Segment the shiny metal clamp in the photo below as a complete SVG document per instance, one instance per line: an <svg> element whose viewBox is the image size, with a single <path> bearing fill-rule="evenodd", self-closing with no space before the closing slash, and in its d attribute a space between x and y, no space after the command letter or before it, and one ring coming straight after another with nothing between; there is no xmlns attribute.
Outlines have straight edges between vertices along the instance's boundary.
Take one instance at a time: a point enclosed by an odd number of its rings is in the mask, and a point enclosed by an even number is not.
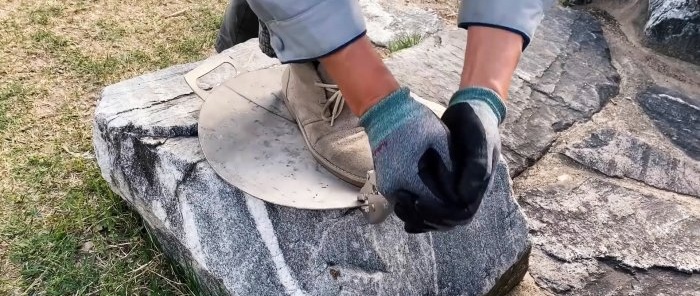
<svg viewBox="0 0 700 296"><path fill-rule="evenodd" d="M358 196L358 200L364 204L360 208L364 216L370 224L378 224L384 221L393 211L393 204L387 199L379 193L376 184L376 176L374 170L370 170L367 174L367 179L365 185L362 187Z"/></svg>

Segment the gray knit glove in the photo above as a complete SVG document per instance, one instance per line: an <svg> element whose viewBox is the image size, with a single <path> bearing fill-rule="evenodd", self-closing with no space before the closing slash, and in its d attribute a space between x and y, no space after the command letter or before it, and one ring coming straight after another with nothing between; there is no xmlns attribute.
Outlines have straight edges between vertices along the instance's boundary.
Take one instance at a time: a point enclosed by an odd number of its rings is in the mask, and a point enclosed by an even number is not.
<svg viewBox="0 0 700 296"><path fill-rule="evenodd" d="M422 180L432 191L439 200L449 208L441 212L442 219L453 224L464 224L469 223L477 211L493 179L493 175L500 156L501 145L498 127L505 117L505 107L496 93L490 90L482 88L468 88L459 91L453 95L448 108L441 118L450 132L450 159L452 168L442 164L441 160L435 157L426 160L423 171ZM401 209L396 208L397 216L401 210L403 217L410 217L406 224L420 225L420 221L431 221L432 217L418 207L418 203L414 203L415 207L405 207Z"/></svg>
<svg viewBox="0 0 700 296"><path fill-rule="evenodd" d="M406 222L405 227L406 231L411 233L449 229L468 220L467 213L443 201L436 196L436 189L426 185L425 179L434 180L437 176L433 175L439 167L449 171L451 167L448 144L449 132L439 118L429 109L411 98L408 88L401 88L378 103L361 116L360 123L365 129L371 145L379 192L394 203L397 216Z"/></svg>
<svg viewBox="0 0 700 296"><path fill-rule="evenodd" d="M395 202L396 215L404 221L406 231L413 233L449 229L455 226L469 223L476 213L491 183L500 155L501 146L498 126L505 118L506 110L499 96L491 90L482 88L466 88L455 93L442 117L444 127L427 108L411 99L407 89L399 90L372 108L361 119L361 123L366 129L373 152L377 181L380 192Z"/></svg>

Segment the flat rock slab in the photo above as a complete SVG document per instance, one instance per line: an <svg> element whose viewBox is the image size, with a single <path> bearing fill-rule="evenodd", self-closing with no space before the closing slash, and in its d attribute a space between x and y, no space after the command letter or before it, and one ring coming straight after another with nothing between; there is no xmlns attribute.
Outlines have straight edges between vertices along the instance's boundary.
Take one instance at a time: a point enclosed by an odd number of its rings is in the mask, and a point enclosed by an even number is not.
<svg viewBox="0 0 700 296"><path fill-rule="evenodd" d="M626 132L618 132L612 129L603 129L592 134L587 138L579 142L571 144L564 152L565 155L586 166L611 177L620 178L624 177L634 179L654 187L661 189L689 195L700 198L700 162L694 160L686 155L653 145Z"/></svg>
<svg viewBox="0 0 700 296"><path fill-rule="evenodd" d="M520 202L526 212L533 242L533 254L531 258L530 271L538 285L554 293L570 293L576 295L600 295L637 293L641 295L658 295L661 291L667 295L693 295L700 290L700 252L696 246L700 238L700 201L693 197L672 195L661 195L657 192L635 187L630 188L605 179L578 172L555 161L544 160L516 184Z"/></svg>
<svg viewBox="0 0 700 296"><path fill-rule="evenodd" d="M651 119L660 131L689 156L700 161L700 97L696 97L663 87L653 85L642 91L637 96L637 100L639 104Z"/></svg>
<svg viewBox="0 0 700 296"><path fill-rule="evenodd" d="M533 243L546 253L559 259L567 261L575 261L584 258L604 258L617 261L621 265L633 268L648 269L653 267L672 268L685 272L700 272L700 250L694 247L700 239L700 213L697 206L700 202L692 199L684 200L688 205L671 200L660 199L655 196L598 179L577 179L573 178L545 188L525 190L521 194L528 217L532 221Z"/></svg>
<svg viewBox="0 0 700 296"><path fill-rule="evenodd" d="M106 88L96 109L94 123L94 142L96 156L103 175L114 191L130 203L152 229L167 255L193 271L210 293L244 295L276 295L283 294L306 295L478 295L490 292L500 294L517 284L526 270L530 246L524 217L512 195L510 179L505 162L499 167L494 184L471 225L446 233L408 235L403 230L402 224L395 216L379 226L368 225L357 210L305 211L268 204L247 195L219 178L204 158L197 139L197 116L202 101L192 93L182 76L197 64L177 66L122 82ZM277 62L258 52L256 39L221 54L232 56L233 66L222 67L199 81L202 87L209 88L236 74L278 66Z"/></svg>
<svg viewBox="0 0 700 296"><path fill-rule="evenodd" d="M406 37L413 37L422 38L437 32L443 27L443 23L435 13L423 10L415 7L400 0L358 0L366 21L367 35L374 44L383 47L388 47L391 43Z"/></svg>
<svg viewBox="0 0 700 296"><path fill-rule="evenodd" d="M596 127L579 140L561 142L539 162L516 180L514 189L518 194L518 200L525 210L533 243L530 272L538 285L550 292L577 295L697 295L700 288L700 250L696 247L700 239L700 202L698 198L699 163L672 144L668 138L652 136L653 132L635 133L608 127L611 121L601 118L600 123L590 123ZM633 104L629 99L623 103Z"/></svg>
<svg viewBox="0 0 700 296"><path fill-rule="evenodd" d="M502 133L503 153L513 174L519 173L539 159L558 137L559 132L566 129L576 122L586 121L603 107L610 98L619 92L619 76L611 64L610 54L599 23L586 12L554 7L547 14L522 58L516 72L510 91L510 98L507 103L508 115L501 129ZM427 39L411 50L399 51L387 63L398 79L421 97L440 102L446 103L458 88L463 61L463 55L466 44L466 34L464 30L450 30Z"/></svg>

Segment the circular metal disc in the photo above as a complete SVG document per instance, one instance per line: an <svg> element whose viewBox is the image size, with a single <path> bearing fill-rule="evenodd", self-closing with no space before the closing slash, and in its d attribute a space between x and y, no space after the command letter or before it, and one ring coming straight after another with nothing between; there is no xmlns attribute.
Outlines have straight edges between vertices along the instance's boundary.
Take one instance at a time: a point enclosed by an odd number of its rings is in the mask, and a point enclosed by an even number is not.
<svg viewBox="0 0 700 296"><path fill-rule="evenodd" d="M307 148L296 123L291 119L281 98L280 83L284 67L277 67L245 73L232 78L214 89L207 97L201 108L198 127L200 144L207 160L221 178L249 195L279 205L305 209L330 209L351 208L361 206L357 198L359 189L337 178L316 162Z"/></svg>

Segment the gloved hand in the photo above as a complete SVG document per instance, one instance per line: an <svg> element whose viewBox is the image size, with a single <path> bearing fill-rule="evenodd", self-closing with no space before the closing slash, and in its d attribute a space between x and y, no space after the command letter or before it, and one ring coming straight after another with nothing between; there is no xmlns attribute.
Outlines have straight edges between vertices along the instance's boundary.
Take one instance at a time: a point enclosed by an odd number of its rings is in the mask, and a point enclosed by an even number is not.
<svg viewBox="0 0 700 296"><path fill-rule="evenodd" d="M470 88L458 92L454 95L443 117L445 127L430 110L411 99L407 89L402 89L392 94L365 113L360 120L369 137L377 175L377 184L381 193L394 202L397 216L405 222L405 231L415 233L436 230L446 230L455 226L469 223L479 206L489 184L500 154L500 138L498 132L498 124L505 116L505 108L496 94L488 89Z"/></svg>
<svg viewBox="0 0 700 296"><path fill-rule="evenodd" d="M477 211L486 192L492 182L494 173L500 157L501 144L498 126L505 119L506 109L500 98L494 91L485 88L471 87L456 92L451 99L447 109L442 116L442 120L450 131L450 151L452 170L443 165L437 160L433 160L427 165L430 169L430 173L423 178L426 185L436 193L437 197L463 211L463 217L470 217L464 222L468 223ZM411 215L415 216L418 210L413 210Z"/></svg>
<svg viewBox="0 0 700 296"><path fill-rule="evenodd" d="M380 101L361 116L360 121L368 136L372 150L378 189L384 196L394 203L397 215L406 222L405 229L409 232L422 232L428 230L443 230L456 225L445 221L444 218L460 219L451 213L453 206L442 202L422 179L423 175L432 173L425 171L425 163L439 161L447 171L451 168L449 156L448 133L447 129L437 116L429 109L411 98L408 88L401 88ZM402 210L410 208L412 212Z"/></svg>

